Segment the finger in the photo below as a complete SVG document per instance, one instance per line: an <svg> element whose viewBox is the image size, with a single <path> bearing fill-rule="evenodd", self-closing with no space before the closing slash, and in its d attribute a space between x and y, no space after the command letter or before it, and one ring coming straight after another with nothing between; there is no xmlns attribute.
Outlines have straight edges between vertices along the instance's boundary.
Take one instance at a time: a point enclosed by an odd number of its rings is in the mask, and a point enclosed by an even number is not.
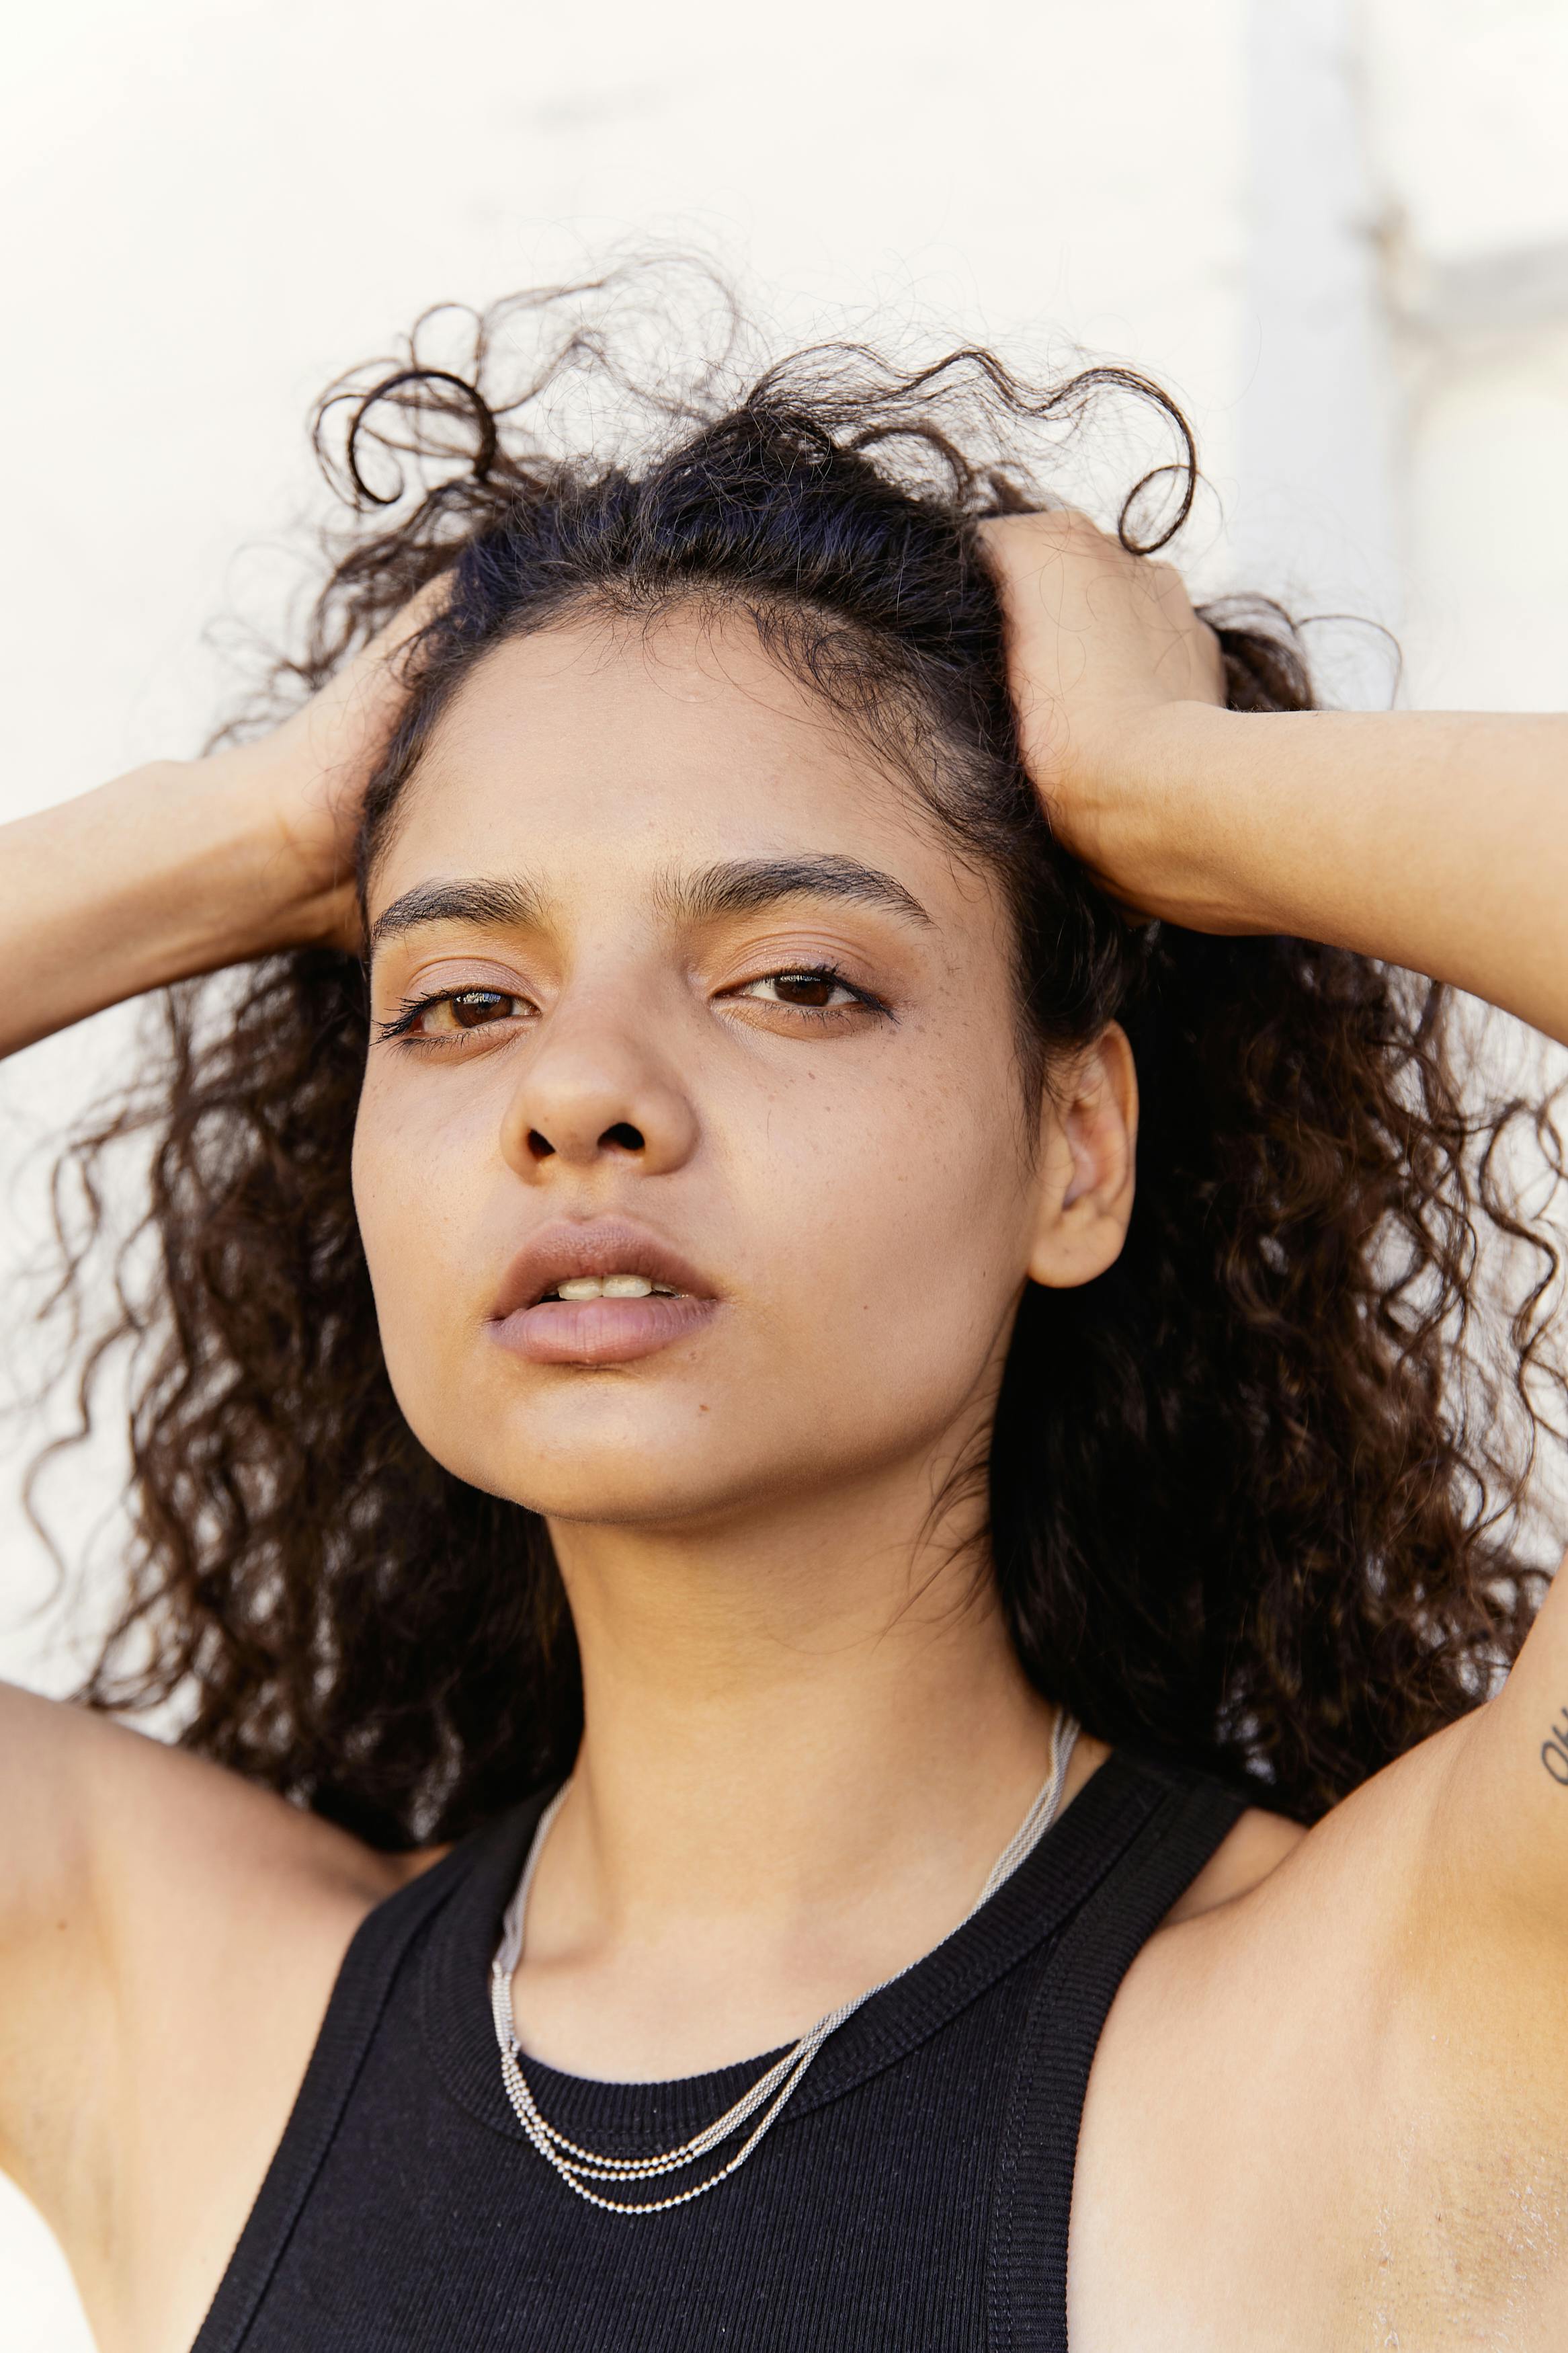
<svg viewBox="0 0 1568 2353"><path fill-rule="evenodd" d="M443 607L451 588L451 573L444 571L417 592L316 695L306 708L312 740L352 765L358 765L390 729L406 689L398 659Z"/></svg>
<svg viewBox="0 0 1568 2353"><path fill-rule="evenodd" d="M448 567L428 581L400 608L366 646L364 654L386 659L410 642L445 607L453 586L453 573Z"/></svg>
<svg viewBox="0 0 1568 2353"><path fill-rule="evenodd" d="M989 550L1009 565L1015 559L1038 558L1041 552L1069 553L1121 554L1119 548L1085 512L1063 503L1046 510L988 518L978 524L979 535Z"/></svg>

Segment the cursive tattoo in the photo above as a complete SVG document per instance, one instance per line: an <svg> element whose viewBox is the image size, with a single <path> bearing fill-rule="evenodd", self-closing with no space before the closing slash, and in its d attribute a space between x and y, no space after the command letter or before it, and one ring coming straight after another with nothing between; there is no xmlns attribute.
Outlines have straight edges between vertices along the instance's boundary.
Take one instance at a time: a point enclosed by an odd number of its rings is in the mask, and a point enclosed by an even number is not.
<svg viewBox="0 0 1568 2353"><path fill-rule="evenodd" d="M1542 1761L1548 1774L1561 1786L1568 1787L1568 1707L1564 1707L1558 1722L1552 1729L1541 1750Z"/></svg>

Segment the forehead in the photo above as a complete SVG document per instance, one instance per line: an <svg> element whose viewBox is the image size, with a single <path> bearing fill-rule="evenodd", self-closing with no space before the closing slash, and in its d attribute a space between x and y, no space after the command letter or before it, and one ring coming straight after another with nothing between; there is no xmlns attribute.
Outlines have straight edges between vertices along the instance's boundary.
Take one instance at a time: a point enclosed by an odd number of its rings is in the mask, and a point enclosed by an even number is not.
<svg viewBox="0 0 1568 2353"><path fill-rule="evenodd" d="M986 886L964 872L908 784L878 762L863 738L766 653L749 617L679 611L647 628L640 621L579 619L497 647L464 681L441 716L408 787L371 881L371 910L435 871L491 872L522 868L563 878L592 872L604 885L742 857L838 853L891 868L916 891L973 901Z"/></svg>

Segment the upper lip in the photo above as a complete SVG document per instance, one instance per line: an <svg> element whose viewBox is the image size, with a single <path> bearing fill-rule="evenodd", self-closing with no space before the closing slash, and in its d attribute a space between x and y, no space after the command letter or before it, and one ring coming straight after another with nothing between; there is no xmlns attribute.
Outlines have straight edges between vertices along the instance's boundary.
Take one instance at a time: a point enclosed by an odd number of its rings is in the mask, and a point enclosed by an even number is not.
<svg viewBox="0 0 1568 2353"><path fill-rule="evenodd" d="M678 1251L638 1222L622 1218L606 1218L586 1222L559 1220L544 1226L532 1237L509 1268L494 1313L497 1320L536 1304L563 1281L584 1276L605 1276L619 1272L642 1274L651 1282L699 1297L713 1297L712 1284Z"/></svg>

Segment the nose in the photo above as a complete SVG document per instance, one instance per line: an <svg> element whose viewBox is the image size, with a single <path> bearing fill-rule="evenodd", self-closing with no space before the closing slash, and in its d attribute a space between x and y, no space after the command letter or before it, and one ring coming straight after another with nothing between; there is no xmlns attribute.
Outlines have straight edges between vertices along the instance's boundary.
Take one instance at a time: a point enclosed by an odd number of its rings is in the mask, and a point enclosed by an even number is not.
<svg viewBox="0 0 1568 2353"><path fill-rule="evenodd" d="M699 1130L695 1109L684 1087L658 1064L646 1042L618 1024L584 1013L568 1023L555 1022L536 1047L505 1112L501 1139L504 1158L518 1175L535 1182L553 1171L631 1163L643 1174L667 1173L683 1165L694 1149Z"/></svg>

